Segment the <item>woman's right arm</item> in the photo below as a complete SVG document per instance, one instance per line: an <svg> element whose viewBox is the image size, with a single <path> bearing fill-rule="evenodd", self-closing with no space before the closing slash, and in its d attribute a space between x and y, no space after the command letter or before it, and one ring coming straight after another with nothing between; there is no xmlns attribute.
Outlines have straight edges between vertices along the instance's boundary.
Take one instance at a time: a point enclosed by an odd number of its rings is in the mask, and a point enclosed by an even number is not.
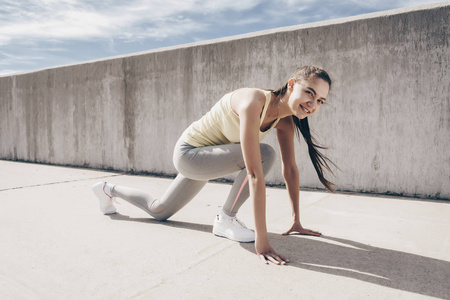
<svg viewBox="0 0 450 300"><path fill-rule="evenodd" d="M232 106L240 118L240 137L244 160L247 170L250 193L250 197L253 203L255 223L256 238L255 245L257 255L266 263L270 261L276 264L285 264L288 260L277 254L269 244L266 225L266 194L264 174L262 168L259 138L260 116L265 100L265 95L262 91L253 89L246 89L238 92L233 95L234 100Z"/></svg>

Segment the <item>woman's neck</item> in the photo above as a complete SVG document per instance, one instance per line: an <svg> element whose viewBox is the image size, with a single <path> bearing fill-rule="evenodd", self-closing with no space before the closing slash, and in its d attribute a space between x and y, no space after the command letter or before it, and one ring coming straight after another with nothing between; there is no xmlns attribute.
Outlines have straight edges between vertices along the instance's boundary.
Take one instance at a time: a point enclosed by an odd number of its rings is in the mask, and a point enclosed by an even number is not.
<svg viewBox="0 0 450 300"><path fill-rule="evenodd" d="M275 118L283 118L288 116L293 115L293 114L289 106L288 105L289 93L288 91L282 95L274 96L276 95L271 96L274 98L273 105L277 107L278 108L274 109L276 116Z"/></svg>

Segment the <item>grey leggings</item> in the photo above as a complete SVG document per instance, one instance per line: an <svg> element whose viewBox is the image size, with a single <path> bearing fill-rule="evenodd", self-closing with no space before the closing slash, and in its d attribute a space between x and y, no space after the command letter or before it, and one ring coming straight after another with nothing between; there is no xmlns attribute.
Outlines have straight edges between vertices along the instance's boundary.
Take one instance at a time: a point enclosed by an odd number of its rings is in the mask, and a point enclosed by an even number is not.
<svg viewBox="0 0 450 300"><path fill-rule="evenodd" d="M194 198L210 179L215 179L239 171L226 201L222 210L228 215L235 216L241 206L249 196L249 189L247 181L247 173L240 144L230 144L214 146L196 147L190 145L179 140L176 145L174 150L173 161L175 166L179 173L175 179L164 194L161 199L157 199L141 191L126 187L116 185L112 190L112 195L121 198L142 209L158 220L166 220L178 211ZM273 164L275 157L275 152L272 147L266 144L260 144L261 155L263 171L265 176L269 172Z"/></svg>

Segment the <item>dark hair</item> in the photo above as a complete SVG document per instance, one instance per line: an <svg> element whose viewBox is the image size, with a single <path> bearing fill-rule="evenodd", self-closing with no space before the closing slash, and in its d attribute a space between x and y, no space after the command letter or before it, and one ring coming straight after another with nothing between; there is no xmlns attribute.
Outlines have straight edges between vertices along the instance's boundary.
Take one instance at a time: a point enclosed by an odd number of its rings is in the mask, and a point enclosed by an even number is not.
<svg viewBox="0 0 450 300"><path fill-rule="evenodd" d="M299 139L301 133L308 146L308 153L318 176L323 185L332 192L334 192L333 187L335 185L324 177L324 168L332 174L334 174L330 167L330 164L336 167L334 163L317 149L326 149L326 147L320 146L315 138L311 134L307 117L300 119L295 116L292 116L296 129L296 133ZM315 66L308 65L297 68L290 78L298 80L308 80L312 78L318 78L322 79L328 83L331 90L332 82L327 72L322 68ZM288 82L283 86L276 90L272 90L272 93L276 96L282 96L287 92Z"/></svg>

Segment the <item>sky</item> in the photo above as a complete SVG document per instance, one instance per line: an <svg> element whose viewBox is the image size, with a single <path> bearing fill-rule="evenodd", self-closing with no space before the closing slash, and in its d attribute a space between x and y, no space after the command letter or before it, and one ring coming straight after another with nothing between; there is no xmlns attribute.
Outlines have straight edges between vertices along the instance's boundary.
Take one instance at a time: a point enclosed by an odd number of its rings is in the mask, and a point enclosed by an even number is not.
<svg viewBox="0 0 450 300"><path fill-rule="evenodd" d="M350 0L171 0L33 0L0 0L0 76L17 73L144 51L165 47L231 36L275 28L328 20L393 9L446 1L430 0L366 0L362 1Z"/></svg>

